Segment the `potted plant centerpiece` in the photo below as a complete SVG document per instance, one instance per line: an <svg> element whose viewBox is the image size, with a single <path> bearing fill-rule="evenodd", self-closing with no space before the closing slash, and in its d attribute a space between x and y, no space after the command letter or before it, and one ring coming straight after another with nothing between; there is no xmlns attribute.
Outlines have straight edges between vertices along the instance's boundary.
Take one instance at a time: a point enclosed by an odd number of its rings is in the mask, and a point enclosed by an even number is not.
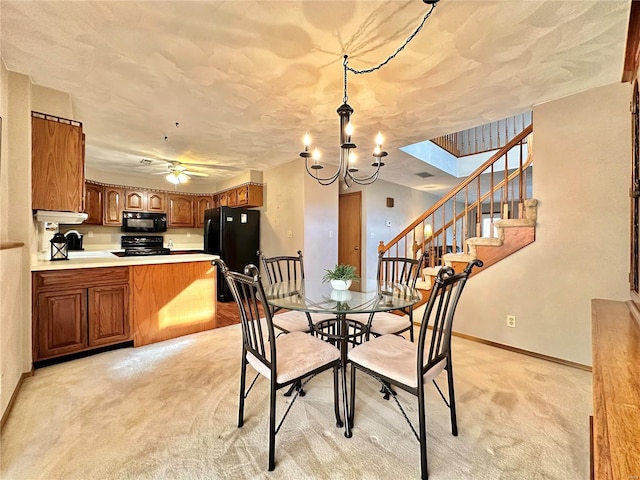
<svg viewBox="0 0 640 480"><path fill-rule="evenodd" d="M359 279L354 266L346 264L338 264L331 270L326 269L323 278L323 282L330 282L333 289L336 290L348 290L353 280Z"/></svg>

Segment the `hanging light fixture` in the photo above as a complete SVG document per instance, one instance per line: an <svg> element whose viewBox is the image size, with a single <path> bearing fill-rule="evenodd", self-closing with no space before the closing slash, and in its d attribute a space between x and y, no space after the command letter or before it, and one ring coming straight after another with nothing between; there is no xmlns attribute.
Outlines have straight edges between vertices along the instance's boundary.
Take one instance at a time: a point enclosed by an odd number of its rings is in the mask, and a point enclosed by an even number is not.
<svg viewBox="0 0 640 480"><path fill-rule="evenodd" d="M333 183L339 178L343 180L347 188L353 184L368 185L374 182L378 177L381 167L385 165L381 160L388 155L383 149L383 137L379 131L376 137L373 153L374 160L371 166L375 168L371 174L362 176L358 175L359 170L356 165L355 144L352 140L353 130L351 119L354 109L348 104L347 83L347 71L357 74L365 74L378 70L396 56L415 37L431 14L439 0L422 0L426 4L431 5L430 9L425 15L416 30L405 40L404 44L384 61L375 67L364 70L357 70L348 66L348 55L344 55L343 66L344 73L343 90L343 103L337 110L340 120L340 132L339 136L340 146L337 168L332 175L325 177L320 177L320 172L324 167L320 161L321 153L316 147L311 152L311 137L306 132L303 139L304 150L298 155L305 159L305 166L308 174L314 178L322 185L329 185Z"/></svg>
<svg viewBox="0 0 640 480"><path fill-rule="evenodd" d="M177 185L182 183L186 183L189 179L190 177L178 170L173 170L165 177L169 182L174 184Z"/></svg>

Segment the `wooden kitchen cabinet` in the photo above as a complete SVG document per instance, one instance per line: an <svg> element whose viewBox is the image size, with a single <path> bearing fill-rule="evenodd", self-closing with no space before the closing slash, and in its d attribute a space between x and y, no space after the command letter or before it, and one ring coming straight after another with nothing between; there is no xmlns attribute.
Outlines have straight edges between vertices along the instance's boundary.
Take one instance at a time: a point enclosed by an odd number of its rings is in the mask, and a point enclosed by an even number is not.
<svg viewBox="0 0 640 480"><path fill-rule="evenodd" d="M194 196L186 195L169 194L168 197L169 208L168 215L168 227L194 227Z"/></svg>
<svg viewBox="0 0 640 480"><path fill-rule="evenodd" d="M103 221L103 186L87 182L85 182L85 192L84 211L88 214L88 218L83 223L85 224L102 225Z"/></svg>
<svg viewBox="0 0 640 480"><path fill-rule="evenodd" d="M197 196L195 206L195 228L204 227L204 214L205 210L213 208L214 204L212 196L208 195L209 196Z"/></svg>
<svg viewBox="0 0 640 480"><path fill-rule="evenodd" d="M44 210L78 212L83 212L84 176L84 137L82 129L82 123L75 121L32 111L32 210Z"/></svg>
<svg viewBox="0 0 640 480"><path fill-rule="evenodd" d="M157 192L147 192L146 211L151 212L158 212L163 213L167 211L167 196L165 193Z"/></svg>
<svg viewBox="0 0 640 480"><path fill-rule="evenodd" d="M115 342L128 340L130 336L130 324L128 316L129 288L127 284L95 287L88 288L88 346L98 346L110 344Z"/></svg>
<svg viewBox="0 0 640 480"><path fill-rule="evenodd" d="M216 328L216 268L209 262L196 262L141 265L132 266L131 278L132 292L132 318L134 346L140 346L206 330Z"/></svg>
<svg viewBox="0 0 640 480"><path fill-rule="evenodd" d="M37 294L37 310L33 312L37 317L37 327L34 331L34 340L37 339L35 360L72 353L86 349L88 345L86 313L87 306L86 289L70 289L62 292L45 292Z"/></svg>
<svg viewBox="0 0 640 480"><path fill-rule="evenodd" d="M259 207L263 205L263 186L256 184L246 184L236 188L237 204L238 206L247 207Z"/></svg>
<svg viewBox="0 0 640 480"><path fill-rule="evenodd" d="M130 190L125 190L124 207L124 211L156 212L166 213L166 194L161 192L148 191L144 190Z"/></svg>
<svg viewBox="0 0 640 480"><path fill-rule="evenodd" d="M33 362L128 341L132 338L129 315L129 267L105 267L103 268L72 269L37 272L32 274L33 294Z"/></svg>
<svg viewBox="0 0 640 480"><path fill-rule="evenodd" d="M104 189L103 199L104 205L104 209L103 225L122 225L123 197L123 188L105 186Z"/></svg>
<svg viewBox="0 0 640 480"><path fill-rule="evenodd" d="M125 190L124 195L124 211L144 211L146 204L146 192L141 190Z"/></svg>

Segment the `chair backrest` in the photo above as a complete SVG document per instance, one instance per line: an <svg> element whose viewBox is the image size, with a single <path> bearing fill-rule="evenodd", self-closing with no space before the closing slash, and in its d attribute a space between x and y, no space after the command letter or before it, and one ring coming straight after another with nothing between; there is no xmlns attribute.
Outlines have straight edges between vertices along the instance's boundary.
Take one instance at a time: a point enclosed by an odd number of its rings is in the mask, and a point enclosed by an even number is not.
<svg viewBox="0 0 640 480"><path fill-rule="evenodd" d="M287 256L265 257L263 253L259 250L257 253L262 262L269 284L286 281L304 279L304 269L302 252L300 250L297 252L298 256Z"/></svg>
<svg viewBox="0 0 640 480"><path fill-rule="evenodd" d="M418 369L422 365L422 372L418 377L419 381L424 373L450 355L452 323L457 305L466 282L474 266L483 267L482 261L476 259L469 262L463 272L456 274L452 267L442 267L435 279L423 316L418 343ZM430 338L427 346L427 338L429 332Z"/></svg>
<svg viewBox="0 0 640 480"><path fill-rule="evenodd" d="M423 254L417 259L401 257L384 257L381 252L378 259L378 266L377 277L380 285L384 285L390 283L397 283L414 288L418 279L421 275L422 270L427 253Z"/></svg>
<svg viewBox="0 0 640 480"><path fill-rule="evenodd" d="M243 274L229 270L223 260L217 259L213 261L221 271L228 284L239 311L241 322L244 349L252 354L274 372L276 371L275 336L271 313L267 306L266 297L258 269L253 263L246 266ZM267 336L264 335L263 327L267 329ZM265 318L266 322L262 323L260 318Z"/></svg>

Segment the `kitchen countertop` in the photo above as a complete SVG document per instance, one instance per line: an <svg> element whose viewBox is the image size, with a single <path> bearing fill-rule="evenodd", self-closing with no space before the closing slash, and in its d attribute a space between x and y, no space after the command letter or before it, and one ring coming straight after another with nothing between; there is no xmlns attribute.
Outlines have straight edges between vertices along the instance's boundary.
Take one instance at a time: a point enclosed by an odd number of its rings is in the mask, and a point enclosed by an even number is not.
<svg viewBox="0 0 640 480"><path fill-rule="evenodd" d="M119 257L108 251L70 251L68 260L51 261L43 258L37 258L32 260L31 271L61 270L65 269L88 268L143 265L175 263L212 261L220 256L211 254L199 253L187 253L181 254Z"/></svg>

